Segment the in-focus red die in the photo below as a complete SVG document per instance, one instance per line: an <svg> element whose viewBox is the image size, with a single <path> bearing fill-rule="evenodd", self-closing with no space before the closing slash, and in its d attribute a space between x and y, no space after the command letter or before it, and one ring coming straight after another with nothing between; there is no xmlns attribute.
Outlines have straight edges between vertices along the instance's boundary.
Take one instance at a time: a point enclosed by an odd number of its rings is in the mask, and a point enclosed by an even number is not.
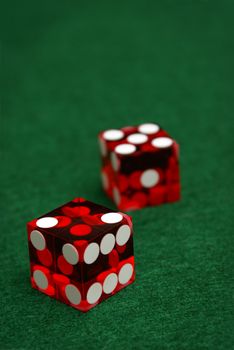
<svg viewBox="0 0 234 350"><path fill-rule="evenodd" d="M100 146L102 161L101 173L104 191L115 203L119 209L125 211L139 209L148 206L158 205L164 203L180 200L179 154L179 147L175 140L170 137L169 134L158 125L153 123L149 123L133 127L125 127L121 129L112 129L101 132L98 136Z"/></svg>
<svg viewBox="0 0 234 350"><path fill-rule="evenodd" d="M128 215L118 212L113 212L102 206L83 199L78 198L28 223L27 225L32 287L79 310L86 312L98 304L134 281L135 275L134 268L132 220Z"/></svg>

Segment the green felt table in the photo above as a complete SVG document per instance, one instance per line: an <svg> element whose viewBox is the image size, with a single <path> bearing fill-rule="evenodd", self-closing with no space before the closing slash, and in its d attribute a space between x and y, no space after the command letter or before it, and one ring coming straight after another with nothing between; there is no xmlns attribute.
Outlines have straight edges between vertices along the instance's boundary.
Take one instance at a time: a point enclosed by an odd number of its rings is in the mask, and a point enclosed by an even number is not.
<svg viewBox="0 0 234 350"><path fill-rule="evenodd" d="M43 1L38 3L31 1L9 1L1 11L2 45L2 108L1 147L3 151L1 159L1 284L1 349L140 349L230 349L234 347L233 326L233 277L234 229L233 150L234 70L233 19L234 3L230 1L101 1ZM132 212L135 231L134 241L137 278L135 283L85 314L31 289L29 281L29 263L25 223L79 195L114 209L113 205L102 192L99 175L100 161L96 138L100 130L144 123L148 121L160 123L181 145L182 201L175 203Z"/></svg>

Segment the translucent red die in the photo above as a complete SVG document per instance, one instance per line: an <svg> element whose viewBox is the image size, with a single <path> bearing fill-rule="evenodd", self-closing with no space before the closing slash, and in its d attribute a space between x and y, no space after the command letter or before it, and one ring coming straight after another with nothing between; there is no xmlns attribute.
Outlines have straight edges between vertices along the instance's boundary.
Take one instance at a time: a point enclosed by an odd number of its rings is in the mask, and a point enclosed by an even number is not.
<svg viewBox="0 0 234 350"><path fill-rule="evenodd" d="M112 129L101 132L98 136L100 147L102 163L101 170L101 177L103 188L106 193L114 202L119 210L127 211L131 210L140 209L147 206L152 206L159 205L163 203L178 201L180 197L179 155L179 145L169 134L158 125L153 123L148 123L137 126L125 127L121 129Z"/></svg>
<svg viewBox="0 0 234 350"><path fill-rule="evenodd" d="M30 262L31 280L32 287L81 311L86 312L104 300L108 298L133 282L135 277L133 246L133 238L132 219L127 215L120 212L114 212L104 207L84 199L76 199L32 221L27 224L28 240Z"/></svg>

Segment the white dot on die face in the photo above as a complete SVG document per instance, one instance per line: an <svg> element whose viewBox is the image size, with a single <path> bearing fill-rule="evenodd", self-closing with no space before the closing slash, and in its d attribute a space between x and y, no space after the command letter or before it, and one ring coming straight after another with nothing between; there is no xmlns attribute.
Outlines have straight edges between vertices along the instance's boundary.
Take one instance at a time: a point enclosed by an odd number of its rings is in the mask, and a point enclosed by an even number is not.
<svg viewBox="0 0 234 350"><path fill-rule="evenodd" d="M122 144L115 147L115 152L122 155L128 155L134 153L136 150L136 146L129 144Z"/></svg>
<svg viewBox="0 0 234 350"><path fill-rule="evenodd" d="M42 233L40 231L34 230L33 230L30 235L30 240L32 244L36 249L40 251L44 250L46 246L46 242L44 237Z"/></svg>
<svg viewBox="0 0 234 350"><path fill-rule="evenodd" d="M101 296L102 294L102 285L100 283L96 282L90 287L87 293L87 301L89 304L93 304L97 302Z"/></svg>
<svg viewBox="0 0 234 350"><path fill-rule="evenodd" d="M39 288L44 290L47 289L48 285L48 280L46 276L43 272L39 270L35 270L33 274L33 277L36 284Z"/></svg>
<svg viewBox="0 0 234 350"><path fill-rule="evenodd" d="M160 137L156 138L152 140L152 144L154 147L161 148L165 148L169 147L173 144L173 140L171 138L165 137Z"/></svg>
<svg viewBox="0 0 234 350"><path fill-rule="evenodd" d="M118 230L116 236L116 241L119 246L123 246L129 239L131 234L131 228L127 225L122 225Z"/></svg>
<svg viewBox="0 0 234 350"><path fill-rule="evenodd" d="M115 171L117 171L119 168L119 160L117 156L114 152L112 152L110 157L112 166Z"/></svg>
<svg viewBox="0 0 234 350"><path fill-rule="evenodd" d="M103 137L105 140L112 141L116 141L122 139L124 136L124 132L120 130L116 129L110 129L112 130L108 130L103 133Z"/></svg>
<svg viewBox="0 0 234 350"><path fill-rule="evenodd" d="M105 279L103 285L103 289L104 293L109 294L113 292L116 287L118 282L118 278L116 274L114 273L112 273L108 275Z"/></svg>
<svg viewBox="0 0 234 350"><path fill-rule="evenodd" d="M139 133L134 133L136 134L129 135L127 139L128 142L135 144L141 144L147 142L148 138L147 135L146 135Z"/></svg>
<svg viewBox="0 0 234 350"><path fill-rule="evenodd" d="M110 253L113 249L115 245L115 238L113 234L109 233L102 238L100 246L101 253L105 255Z"/></svg>
<svg viewBox="0 0 234 350"><path fill-rule="evenodd" d="M65 293L67 298L72 304L76 305L80 304L81 299L81 295L77 287L71 284L68 284L65 288Z"/></svg>
<svg viewBox="0 0 234 350"><path fill-rule="evenodd" d="M118 276L120 284L126 284L131 278L133 274L133 266L131 264L127 263L128 264L123 265L119 272L119 276Z"/></svg>
<svg viewBox="0 0 234 350"><path fill-rule="evenodd" d="M101 173L101 178L103 187L106 191L108 189L109 185L108 177L107 177L106 173L102 172L104 173Z"/></svg>
<svg viewBox="0 0 234 350"><path fill-rule="evenodd" d="M36 225L41 228L49 228L53 227L57 225L58 221L56 218L50 217L45 217L40 219L39 218L36 222Z"/></svg>
<svg viewBox="0 0 234 350"><path fill-rule="evenodd" d="M145 123L147 124L143 124L138 127L138 130L143 133L148 134L153 134L158 132L160 128L157 124L149 123Z"/></svg>
<svg viewBox="0 0 234 350"><path fill-rule="evenodd" d="M67 262L73 265L77 264L79 260L79 255L77 250L72 244L68 243L66 244L64 244L62 248L62 252L64 257Z"/></svg>
<svg viewBox="0 0 234 350"><path fill-rule="evenodd" d="M115 188L117 187L113 188L113 197L114 201L116 204L117 205L120 203L121 199L120 194L117 188Z"/></svg>
<svg viewBox="0 0 234 350"><path fill-rule="evenodd" d="M101 155L105 157L107 154L107 147L105 141L99 138L99 143Z"/></svg>
<svg viewBox="0 0 234 350"><path fill-rule="evenodd" d="M91 263L95 262L99 255L99 246L98 244L94 242L95 243L90 243L85 250L84 255L84 259L85 263L89 264L93 264Z"/></svg>
<svg viewBox="0 0 234 350"><path fill-rule="evenodd" d="M101 221L105 223L111 224L121 222L123 218L122 214L118 213L107 213L101 216Z"/></svg>
<svg viewBox="0 0 234 350"><path fill-rule="evenodd" d="M143 187L150 188L154 186L158 183L160 178L159 174L156 170L152 169L147 169L149 170L144 171L141 176L140 181Z"/></svg>

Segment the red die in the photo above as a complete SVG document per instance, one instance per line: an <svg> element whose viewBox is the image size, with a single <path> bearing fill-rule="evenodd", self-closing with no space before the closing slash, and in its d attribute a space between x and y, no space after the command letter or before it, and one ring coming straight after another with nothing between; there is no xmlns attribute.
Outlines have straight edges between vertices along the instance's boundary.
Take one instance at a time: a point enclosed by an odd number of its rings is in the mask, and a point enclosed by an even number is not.
<svg viewBox="0 0 234 350"><path fill-rule="evenodd" d="M156 124L149 123L134 127L127 127L120 129L113 129L102 132L98 135L102 158L102 165L101 174L104 191L115 203L120 210L133 210L142 208L148 206L158 205L163 203L176 201L180 199L179 159L179 145L168 134Z"/></svg>
<svg viewBox="0 0 234 350"><path fill-rule="evenodd" d="M32 287L79 310L85 312L134 281L135 276L134 267L132 221L128 215L117 212L112 212L106 208L81 198L76 199L27 224Z"/></svg>

